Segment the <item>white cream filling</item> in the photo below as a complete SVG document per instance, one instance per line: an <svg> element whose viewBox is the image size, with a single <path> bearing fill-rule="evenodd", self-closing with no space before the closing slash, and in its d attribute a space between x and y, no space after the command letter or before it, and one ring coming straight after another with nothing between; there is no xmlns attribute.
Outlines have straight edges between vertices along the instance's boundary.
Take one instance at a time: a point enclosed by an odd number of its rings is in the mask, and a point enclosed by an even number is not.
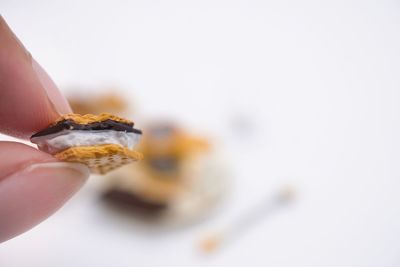
<svg viewBox="0 0 400 267"><path fill-rule="evenodd" d="M140 139L141 135L133 132L118 131L112 130L89 131L79 130L64 130L54 134L36 137L31 139L33 143L37 144L39 149L48 153L54 154L71 147L84 146L100 145L109 144L113 144L120 145L129 149L133 149Z"/></svg>

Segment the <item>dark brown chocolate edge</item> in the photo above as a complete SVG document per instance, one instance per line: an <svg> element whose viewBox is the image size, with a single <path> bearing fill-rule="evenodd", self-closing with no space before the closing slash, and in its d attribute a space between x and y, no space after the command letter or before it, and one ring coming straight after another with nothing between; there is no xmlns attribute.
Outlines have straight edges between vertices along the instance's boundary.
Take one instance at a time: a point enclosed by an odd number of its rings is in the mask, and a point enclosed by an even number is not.
<svg viewBox="0 0 400 267"><path fill-rule="evenodd" d="M63 130L79 130L88 131L107 130L122 131L129 132L133 132L138 134L142 134L141 130L133 128L133 124L129 124L115 121L109 119L104 121L85 124L81 124L77 123L72 120L68 119L69 120L63 120L54 125L47 128L31 136L31 138L47 135L54 134Z"/></svg>
<svg viewBox="0 0 400 267"><path fill-rule="evenodd" d="M167 203L160 203L148 201L133 193L118 189L111 189L103 194L103 199L111 202L116 205L121 205L128 206L132 209L143 212L148 213L153 213L151 214L158 213L164 211L169 207Z"/></svg>

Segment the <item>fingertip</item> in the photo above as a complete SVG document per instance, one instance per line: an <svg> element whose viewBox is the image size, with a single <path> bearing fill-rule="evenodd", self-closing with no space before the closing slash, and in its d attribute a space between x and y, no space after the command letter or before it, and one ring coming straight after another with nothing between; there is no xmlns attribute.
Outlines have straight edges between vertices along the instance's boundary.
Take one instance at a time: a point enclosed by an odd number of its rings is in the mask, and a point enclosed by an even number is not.
<svg viewBox="0 0 400 267"><path fill-rule="evenodd" d="M70 106L68 102L63 95L62 95L57 86L54 82L46 72L36 60L32 58L32 66L39 80L47 94L47 95L50 100L52 104L54 109L60 114L64 114L71 113L72 111Z"/></svg>
<svg viewBox="0 0 400 267"><path fill-rule="evenodd" d="M54 83L46 73L32 57L8 26L4 20L0 18L0 82L1 86L0 95L0 132L17 137L27 139L34 133L46 127L64 113L69 113L71 110L68 104Z"/></svg>
<svg viewBox="0 0 400 267"><path fill-rule="evenodd" d="M53 162L51 163L43 163L32 165L25 169L12 175L7 177L0 182L0 242L7 240L17 235L22 233L36 225L48 217L56 211L77 191L78 191L88 178L89 172L85 166L80 164L70 163Z"/></svg>

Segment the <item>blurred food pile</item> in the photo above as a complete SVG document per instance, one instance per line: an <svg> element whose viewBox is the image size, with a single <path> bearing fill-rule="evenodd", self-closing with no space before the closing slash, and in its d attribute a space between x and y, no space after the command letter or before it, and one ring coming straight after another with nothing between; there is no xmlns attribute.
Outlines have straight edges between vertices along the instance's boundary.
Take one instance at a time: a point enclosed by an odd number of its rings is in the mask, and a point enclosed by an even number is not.
<svg viewBox="0 0 400 267"><path fill-rule="evenodd" d="M102 199L109 204L116 208L123 208L133 214L159 221L186 221L197 217L209 210L217 201L225 190L227 181L223 164L217 152L218 150L207 137L192 135L191 131L169 120L148 120L141 118L146 124L140 126L143 130L143 136L137 148L144 155L144 159L138 163L127 165L112 172L104 177L104 188L102 194ZM75 113L99 113L107 111L116 114L126 114L130 117L129 110L130 104L120 95L115 91L111 93L103 93L91 98L80 97L76 94L68 98Z"/></svg>
<svg viewBox="0 0 400 267"><path fill-rule="evenodd" d="M114 90L108 89L99 91L101 92L97 94L83 94L79 92L75 91L68 98L69 103L74 113L83 114L93 114L97 115L103 113L109 113L118 115L122 115L127 112L132 105L132 103L128 103L120 94L112 92Z"/></svg>

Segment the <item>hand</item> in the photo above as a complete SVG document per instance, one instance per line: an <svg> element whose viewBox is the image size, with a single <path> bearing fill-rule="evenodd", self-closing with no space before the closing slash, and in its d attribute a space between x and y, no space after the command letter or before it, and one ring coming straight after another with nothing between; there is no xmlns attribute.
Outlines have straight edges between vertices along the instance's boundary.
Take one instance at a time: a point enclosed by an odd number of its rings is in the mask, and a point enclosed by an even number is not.
<svg viewBox="0 0 400 267"><path fill-rule="evenodd" d="M29 229L39 223L57 210L83 185L89 174L88 170L84 165L60 162L52 156L24 144L13 142L0 142L0 242L7 240ZM45 72L26 50L0 16L0 132L12 136L24 139L28 139L34 133L46 127L62 114L72 112L65 98L61 95L56 86Z"/></svg>

